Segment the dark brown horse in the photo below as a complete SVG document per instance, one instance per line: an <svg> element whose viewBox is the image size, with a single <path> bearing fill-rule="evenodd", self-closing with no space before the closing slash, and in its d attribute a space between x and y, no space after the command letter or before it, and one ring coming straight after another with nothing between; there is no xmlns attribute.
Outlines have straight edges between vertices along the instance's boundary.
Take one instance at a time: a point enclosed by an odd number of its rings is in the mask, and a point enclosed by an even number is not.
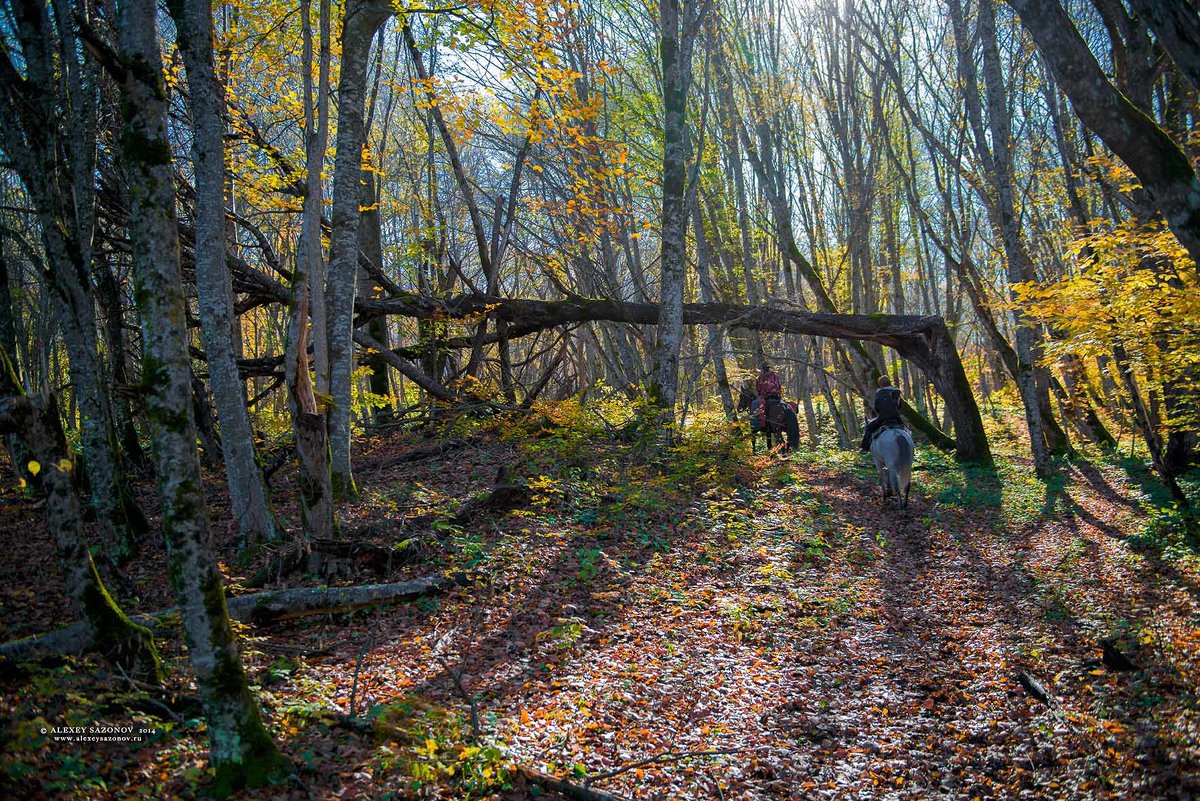
<svg viewBox="0 0 1200 801"><path fill-rule="evenodd" d="M795 409L790 405L772 397L768 397L764 426L760 421L758 413L759 399L756 393L748 387L743 387L740 392L737 408L739 412L749 412L752 453L756 451L757 433L762 432L765 436L767 449L782 446L785 452L797 450L799 443L798 421Z"/></svg>

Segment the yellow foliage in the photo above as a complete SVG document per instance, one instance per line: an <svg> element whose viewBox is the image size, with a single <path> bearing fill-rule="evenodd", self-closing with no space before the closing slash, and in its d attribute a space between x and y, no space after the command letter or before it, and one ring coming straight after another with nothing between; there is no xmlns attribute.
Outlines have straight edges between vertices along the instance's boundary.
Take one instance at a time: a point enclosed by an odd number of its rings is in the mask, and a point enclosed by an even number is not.
<svg viewBox="0 0 1200 801"><path fill-rule="evenodd" d="M1079 267L1074 274L1058 281L1042 284L1030 282L1013 287L1018 303L1025 313L1044 322L1054 334L1046 354L1051 359L1070 353L1086 359L1111 356L1113 344L1123 345L1141 381L1154 390L1168 385L1194 394L1200 387L1200 283L1195 266L1164 224L1143 225L1130 221L1115 225L1105 221L1093 221L1092 232L1075 240L1074 248ZM1200 423L1200 413L1190 412L1188 421L1177 411L1169 426Z"/></svg>

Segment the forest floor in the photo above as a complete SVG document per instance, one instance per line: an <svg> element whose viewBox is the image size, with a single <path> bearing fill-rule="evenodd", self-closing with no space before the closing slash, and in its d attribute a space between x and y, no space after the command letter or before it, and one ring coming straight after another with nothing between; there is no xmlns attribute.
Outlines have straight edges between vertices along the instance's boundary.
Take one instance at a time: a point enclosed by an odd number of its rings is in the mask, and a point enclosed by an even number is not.
<svg viewBox="0 0 1200 801"><path fill-rule="evenodd" d="M291 784L243 795L248 798L529 798L539 794L513 767L529 767L617 797L645 799L940 798L1193 798L1200 788L1200 558L1155 530L1151 481L1140 466L1110 456L1062 464L1050 483L1035 479L1004 419L987 421L1001 462L995 470L964 467L929 449L919 451L910 510L880 503L872 465L857 454L814 449L783 458L756 456L725 425L689 432L688 443L669 455L655 454L561 408L545 419L485 428L445 455L403 462L423 442L406 435L362 439L356 461L361 497L344 508L343 527L382 545L403 544L418 557L382 573L347 560L330 579L293 574L287 585L391 581L445 571L467 572L468 585L412 603L240 628L245 661L273 731L297 770ZM160 713L94 658L0 670L0 797L69 798L200 797L206 773L203 725L187 715ZM9 640L71 620L39 509L9 489L0 498L0 633ZM458 525L449 513L491 486L502 465L532 488L531 503ZM138 598L122 598L127 611L150 611L171 606L160 545L150 544L127 570ZM40 734L49 727L98 722L153 728L142 744L69 744ZM228 524L213 526L233 595L261 563L238 565ZM194 694L178 636L159 637L176 691ZM1116 671L1102 655L1100 640L1110 640L1136 669ZM212 476L213 520L222 520L220 476ZM347 725L346 715L369 720L371 727Z"/></svg>

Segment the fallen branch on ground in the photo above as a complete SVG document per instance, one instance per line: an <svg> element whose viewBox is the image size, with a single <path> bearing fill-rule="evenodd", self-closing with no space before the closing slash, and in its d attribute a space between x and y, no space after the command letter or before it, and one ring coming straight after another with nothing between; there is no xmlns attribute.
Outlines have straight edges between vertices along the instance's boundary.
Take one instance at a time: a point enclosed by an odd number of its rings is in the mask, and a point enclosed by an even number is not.
<svg viewBox="0 0 1200 801"><path fill-rule="evenodd" d="M618 796L576 784L543 772L528 767L518 766L515 771L527 782L547 790L557 792L576 801L624 801Z"/></svg>
<svg viewBox="0 0 1200 801"><path fill-rule="evenodd" d="M465 581L463 576L433 575L396 583L343 587L295 588L250 594L227 599L228 612L232 619L252 622L260 625L312 614L347 612L378 605L408 601L444 591ZM92 631L81 622L45 634L0 644L0 658L13 661L25 661L90 651L94 645ZM155 631L180 614L178 607L157 612L131 616L132 620Z"/></svg>
<svg viewBox="0 0 1200 801"><path fill-rule="evenodd" d="M481 441L483 437L477 436L450 439L425 446L418 447L392 458L372 466L376 470L383 469L401 464L409 463L440 455Z"/></svg>
<svg viewBox="0 0 1200 801"><path fill-rule="evenodd" d="M1026 671L1021 671L1017 677L1019 682L1028 693L1048 706L1054 706L1052 697L1041 683L1034 677Z"/></svg>

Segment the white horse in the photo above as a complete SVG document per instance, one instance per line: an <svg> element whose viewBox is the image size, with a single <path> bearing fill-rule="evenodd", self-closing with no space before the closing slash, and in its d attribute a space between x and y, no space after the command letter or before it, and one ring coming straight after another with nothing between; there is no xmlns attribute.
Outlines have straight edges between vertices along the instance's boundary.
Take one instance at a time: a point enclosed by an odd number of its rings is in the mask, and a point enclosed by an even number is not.
<svg viewBox="0 0 1200 801"><path fill-rule="evenodd" d="M911 484L911 473L915 450L913 441L909 432L903 428L896 427L880 431L874 438L870 447L878 471L884 499L893 494L897 496L901 511L907 509L909 492Z"/></svg>

